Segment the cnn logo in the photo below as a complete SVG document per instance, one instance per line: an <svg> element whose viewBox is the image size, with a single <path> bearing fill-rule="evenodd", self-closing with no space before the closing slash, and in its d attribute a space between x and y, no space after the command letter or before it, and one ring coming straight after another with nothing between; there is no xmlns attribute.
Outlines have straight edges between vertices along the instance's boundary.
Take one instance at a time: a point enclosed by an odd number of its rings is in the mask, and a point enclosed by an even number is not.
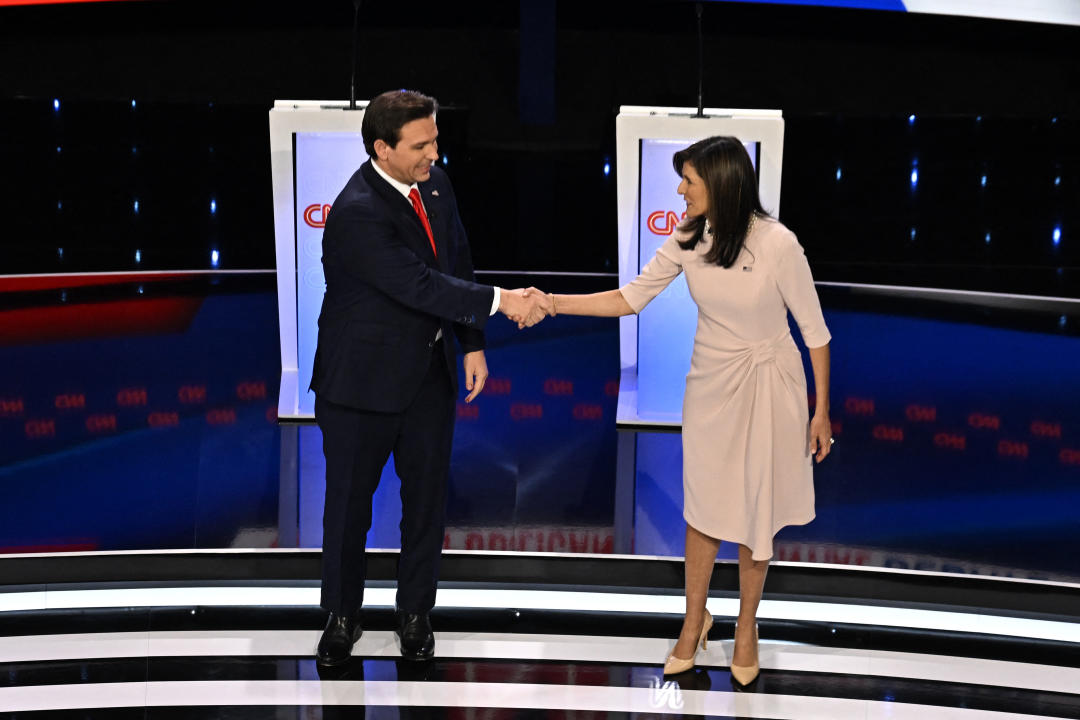
<svg viewBox="0 0 1080 720"><path fill-rule="evenodd" d="M331 209L331 205L327 204L320 204L316 203L308 206L304 209L303 218L306 225L313 228L325 228L326 219Z"/></svg>

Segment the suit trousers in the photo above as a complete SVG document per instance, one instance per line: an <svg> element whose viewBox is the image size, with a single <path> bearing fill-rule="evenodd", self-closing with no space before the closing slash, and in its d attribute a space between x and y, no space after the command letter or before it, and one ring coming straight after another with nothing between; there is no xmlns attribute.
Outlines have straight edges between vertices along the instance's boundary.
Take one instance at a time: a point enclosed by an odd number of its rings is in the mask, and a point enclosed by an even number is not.
<svg viewBox="0 0 1080 720"><path fill-rule="evenodd" d="M433 608L444 537L447 484L456 405L441 340L434 345L427 375L410 405L401 413L381 413L346 407L316 397L315 408L316 421L322 431L326 470L326 490L324 507L321 606L337 614L353 614L362 606L366 568L366 537L372 523L372 498L389 457L393 452L395 470L401 482L401 550L398 566L397 607L407 612L425 612Z"/></svg>

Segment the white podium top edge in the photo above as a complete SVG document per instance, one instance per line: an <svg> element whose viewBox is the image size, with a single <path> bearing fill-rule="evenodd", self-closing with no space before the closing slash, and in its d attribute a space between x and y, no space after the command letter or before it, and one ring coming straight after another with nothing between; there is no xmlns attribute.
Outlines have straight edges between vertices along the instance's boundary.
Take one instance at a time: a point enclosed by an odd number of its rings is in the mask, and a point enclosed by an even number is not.
<svg viewBox="0 0 1080 720"><path fill-rule="evenodd" d="M348 109L350 104L349 100L275 100L273 110L282 111L314 111L326 109ZM369 100L357 100L357 110L367 108Z"/></svg>
<svg viewBox="0 0 1080 720"><path fill-rule="evenodd" d="M624 106L620 106L620 115L660 116L691 116L696 114L698 108L677 107ZM705 115L711 117L741 117L782 118L782 110L734 108L703 108Z"/></svg>

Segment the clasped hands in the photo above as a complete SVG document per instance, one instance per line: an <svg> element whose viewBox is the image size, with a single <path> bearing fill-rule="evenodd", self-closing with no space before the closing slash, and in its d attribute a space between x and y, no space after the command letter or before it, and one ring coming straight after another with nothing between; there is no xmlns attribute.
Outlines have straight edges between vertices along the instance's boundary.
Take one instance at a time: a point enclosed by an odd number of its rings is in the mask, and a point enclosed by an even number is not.
<svg viewBox="0 0 1080 720"><path fill-rule="evenodd" d="M499 311L518 324L519 329L535 325L546 317L556 315L554 297L539 290L534 287L523 289L501 289Z"/></svg>

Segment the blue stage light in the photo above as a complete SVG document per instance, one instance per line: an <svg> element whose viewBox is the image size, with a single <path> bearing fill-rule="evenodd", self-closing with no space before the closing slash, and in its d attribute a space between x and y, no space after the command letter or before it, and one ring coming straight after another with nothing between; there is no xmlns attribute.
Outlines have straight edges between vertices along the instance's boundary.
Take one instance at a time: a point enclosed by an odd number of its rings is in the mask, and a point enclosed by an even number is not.
<svg viewBox="0 0 1080 720"><path fill-rule="evenodd" d="M1061 236L1061 230L1060 226L1054 228L1052 235L1052 241L1055 247L1060 246Z"/></svg>
<svg viewBox="0 0 1080 720"><path fill-rule="evenodd" d="M144 287L143 285L139 285L137 289L138 294L140 295L144 294Z"/></svg>
<svg viewBox="0 0 1080 720"><path fill-rule="evenodd" d="M1067 316L1063 315L1062 314L1059 318L1058 323L1059 327L1063 328L1066 326L1067 322Z"/></svg>
<svg viewBox="0 0 1080 720"><path fill-rule="evenodd" d="M442 162L444 166L448 166L448 156L444 154L442 157Z"/></svg>
<svg viewBox="0 0 1080 720"><path fill-rule="evenodd" d="M217 267L218 265L220 256L218 250L214 249L211 253L211 267Z"/></svg>
<svg viewBox="0 0 1080 720"><path fill-rule="evenodd" d="M985 174L981 176L980 180L980 184L983 189L987 186L987 177Z"/></svg>
<svg viewBox="0 0 1080 720"><path fill-rule="evenodd" d="M136 199L133 204L133 212L138 215L140 208L140 204L138 200Z"/></svg>
<svg viewBox="0 0 1080 720"><path fill-rule="evenodd" d="M917 168L913 168L910 175L910 182L913 190L917 186L919 175Z"/></svg>
<svg viewBox="0 0 1080 720"><path fill-rule="evenodd" d="M58 250L58 256L62 261L64 254L64 248L60 247L56 250Z"/></svg>
<svg viewBox="0 0 1080 720"><path fill-rule="evenodd" d="M982 119L982 116L980 115L975 118L976 123L981 123Z"/></svg>
<svg viewBox="0 0 1080 720"><path fill-rule="evenodd" d="M65 290L61 292L61 301L65 303L66 303L67 299L67 294L66 290Z"/></svg>
<svg viewBox="0 0 1080 720"><path fill-rule="evenodd" d="M836 181L840 181L842 178L842 170L839 166L836 170L836 172L835 177Z"/></svg>
<svg viewBox="0 0 1080 720"><path fill-rule="evenodd" d="M57 146L56 149L56 151L59 155L62 151L62 147L61 146Z"/></svg>
<svg viewBox="0 0 1080 720"><path fill-rule="evenodd" d="M916 227L915 229L914 227L910 229L910 240L914 241L916 237Z"/></svg>
<svg viewBox="0 0 1080 720"><path fill-rule="evenodd" d="M1058 118L1056 117L1052 117L1051 122L1053 124L1057 124L1058 120Z"/></svg>
<svg viewBox="0 0 1080 720"><path fill-rule="evenodd" d="M610 175L611 167L610 162L605 162L603 168L603 173L606 177Z"/></svg>
<svg viewBox="0 0 1080 720"><path fill-rule="evenodd" d="M1054 186L1056 187L1060 186L1061 182L1061 177L1057 175L1054 179Z"/></svg>
<svg viewBox="0 0 1080 720"><path fill-rule="evenodd" d="M133 155L137 154L137 148L136 146L132 146L131 151Z"/></svg>
<svg viewBox="0 0 1080 720"><path fill-rule="evenodd" d="M135 252L135 260L136 264L141 263L141 252L138 248Z"/></svg>
<svg viewBox="0 0 1080 720"><path fill-rule="evenodd" d="M916 116L915 114L911 114L910 116L909 114L908 121L909 125L914 125L914 124L916 120Z"/></svg>
<svg viewBox="0 0 1080 720"><path fill-rule="evenodd" d="M60 107L60 103L59 99L54 99L53 103L54 111L59 111Z"/></svg>
<svg viewBox="0 0 1080 720"><path fill-rule="evenodd" d="M133 99L131 101L131 108L134 109L136 108L136 101L137 100Z"/></svg>
<svg viewBox="0 0 1080 720"><path fill-rule="evenodd" d="M212 214L216 214L217 206L216 201L215 199L211 199L210 206L210 213Z"/></svg>
<svg viewBox="0 0 1080 720"><path fill-rule="evenodd" d="M985 235L985 243L990 245L991 241L991 234L992 233L988 232Z"/></svg>
<svg viewBox="0 0 1080 720"><path fill-rule="evenodd" d="M62 203L61 201L57 201L57 210L61 210L62 208Z"/></svg>

